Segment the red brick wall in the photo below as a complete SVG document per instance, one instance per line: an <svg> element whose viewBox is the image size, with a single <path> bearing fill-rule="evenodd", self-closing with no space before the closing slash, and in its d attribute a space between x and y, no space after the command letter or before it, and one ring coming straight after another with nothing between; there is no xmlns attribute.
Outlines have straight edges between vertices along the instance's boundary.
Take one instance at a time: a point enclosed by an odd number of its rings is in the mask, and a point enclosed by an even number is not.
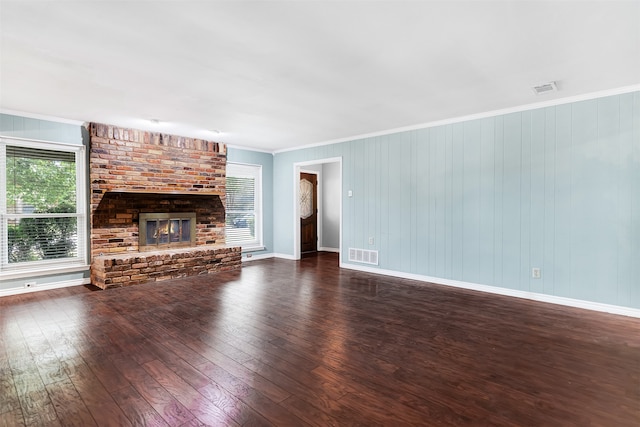
<svg viewBox="0 0 640 427"><path fill-rule="evenodd" d="M138 251L138 213L143 212L196 212L197 231L196 235L197 245L224 244L224 202L226 155L226 146L215 142L124 128L102 124L90 123L89 128L91 142L89 163L91 187L91 241L92 255ZM155 194L122 194L113 190L136 191L144 190L158 193ZM190 195L167 195L168 192L185 193ZM207 195L212 192L220 192L220 196Z"/></svg>

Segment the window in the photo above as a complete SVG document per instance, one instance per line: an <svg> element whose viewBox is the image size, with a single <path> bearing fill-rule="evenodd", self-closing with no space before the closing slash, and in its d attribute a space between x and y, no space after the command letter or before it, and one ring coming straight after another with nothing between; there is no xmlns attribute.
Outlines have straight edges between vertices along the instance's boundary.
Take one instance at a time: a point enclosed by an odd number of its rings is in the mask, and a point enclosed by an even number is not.
<svg viewBox="0 0 640 427"><path fill-rule="evenodd" d="M86 220L84 198L84 162L82 146L63 145L6 139L0 140L0 213L1 245L0 273L24 270L51 269L57 266L64 267L84 265L86 249Z"/></svg>
<svg viewBox="0 0 640 427"><path fill-rule="evenodd" d="M262 220L261 187L262 167L258 165L251 165L228 163L226 169L226 244L242 246L243 250L262 249Z"/></svg>

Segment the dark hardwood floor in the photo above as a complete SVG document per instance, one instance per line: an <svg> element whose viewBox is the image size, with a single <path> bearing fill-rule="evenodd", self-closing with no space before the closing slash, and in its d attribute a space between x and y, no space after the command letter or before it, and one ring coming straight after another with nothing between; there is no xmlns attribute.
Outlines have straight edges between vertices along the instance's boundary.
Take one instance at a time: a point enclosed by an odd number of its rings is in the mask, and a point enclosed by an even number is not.
<svg viewBox="0 0 640 427"><path fill-rule="evenodd" d="M242 271L101 291L78 287L0 298L0 425L154 426L239 425L317 426L486 425L511 426L640 426L640 320L339 269L336 254L323 254L300 261L264 260L245 264Z"/></svg>

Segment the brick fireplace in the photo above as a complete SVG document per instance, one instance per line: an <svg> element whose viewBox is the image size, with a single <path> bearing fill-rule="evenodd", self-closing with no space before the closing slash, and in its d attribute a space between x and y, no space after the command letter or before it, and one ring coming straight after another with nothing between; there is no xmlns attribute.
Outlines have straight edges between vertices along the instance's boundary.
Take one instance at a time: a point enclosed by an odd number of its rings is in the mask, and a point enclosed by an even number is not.
<svg viewBox="0 0 640 427"><path fill-rule="evenodd" d="M226 146L215 142L124 128L92 122L89 126L90 141L91 231L92 283L103 289L171 278L240 268L240 248L229 248L224 245L225 212L224 208L225 188ZM183 221L188 217L195 219L195 236L188 242L175 247L144 248L144 252L140 252L140 214L158 214Z"/></svg>

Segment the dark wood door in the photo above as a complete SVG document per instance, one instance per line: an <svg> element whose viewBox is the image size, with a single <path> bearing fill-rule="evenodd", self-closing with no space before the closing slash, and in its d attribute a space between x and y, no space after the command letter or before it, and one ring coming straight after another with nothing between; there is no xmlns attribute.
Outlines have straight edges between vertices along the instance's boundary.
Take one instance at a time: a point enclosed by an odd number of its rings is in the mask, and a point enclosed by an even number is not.
<svg viewBox="0 0 640 427"><path fill-rule="evenodd" d="M306 255L312 254L317 252L317 215L318 211L317 206L317 175L308 173L300 173L300 195L299 193L300 216L301 254Z"/></svg>

